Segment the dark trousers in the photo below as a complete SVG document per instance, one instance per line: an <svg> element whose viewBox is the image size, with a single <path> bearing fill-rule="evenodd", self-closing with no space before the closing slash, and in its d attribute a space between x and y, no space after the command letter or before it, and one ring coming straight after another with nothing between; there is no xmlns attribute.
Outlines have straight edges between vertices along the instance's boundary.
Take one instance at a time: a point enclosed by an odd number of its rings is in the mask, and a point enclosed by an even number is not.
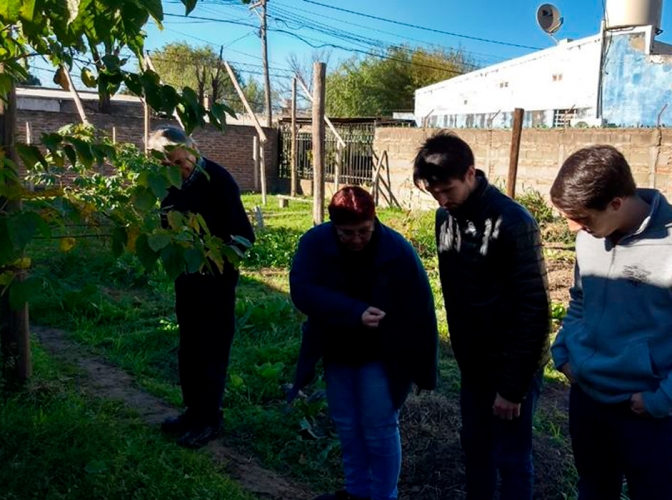
<svg viewBox="0 0 672 500"><path fill-rule="evenodd" d="M543 371L541 369L535 376L530 391L522 404L520 416L510 421L494 416L492 408L497 391L472 384L463 378L461 387L460 398L462 423L461 442L465 457L467 500L493 500L497 484L497 471L501 479L500 500L531 500L533 495L534 473L532 459L532 428L533 418L542 384Z"/></svg>
<svg viewBox="0 0 672 500"><path fill-rule="evenodd" d="M178 355L180 381L184 403L189 413L195 420L208 425L217 425L221 419L221 409L227 373L230 351L235 329L235 289L238 276L217 276L197 274L182 274L175 280L176 304L176 313L179 327L180 339Z"/></svg>
<svg viewBox="0 0 672 500"><path fill-rule="evenodd" d="M655 419L651 417L638 416L629 409L629 402L612 405L600 403L588 396L577 384L573 384L570 393L570 431L575 461L579 477L579 500L619 500L624 476L627 481L630 500L672 500L672 418Z"/></svg>

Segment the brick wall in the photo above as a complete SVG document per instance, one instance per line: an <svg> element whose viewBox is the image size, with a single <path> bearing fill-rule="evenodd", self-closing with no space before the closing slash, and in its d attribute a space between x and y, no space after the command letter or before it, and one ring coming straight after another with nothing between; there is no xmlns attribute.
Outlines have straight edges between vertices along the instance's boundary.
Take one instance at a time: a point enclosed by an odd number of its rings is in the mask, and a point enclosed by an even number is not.
<svg viewBox="0 0 672 500"><path fill-rule="evenodd" d="M232 174L243 191L259 190L258 175L255 177L253 155L253 138L257 134L253 126L228 125L223 132L209 126L195 131L193 136L204 156L226 167ZM17 110L17 140L26 141L26 124L29 124L33 144L37 143L41 134L55 132L64 125L81 122L76 113L60 113L25 110ZM111 136L114 127L117 141L133 143L142 150L143 146L144 118L131 115L109 115L87 112L87 117L91 123ZM263 128L268 139L264 149L266 165L267 189L273 190L277 182L278 141L276 129ZM175 122L152 118L151 123L152 128L162 124L176 124Z"/></svg>
<svg viewBox="0 0 672 500"><path fill-rule="evenodd" d="M662 190L668 197L672 197L672 130L666 129L523 129L516 192L531 188L546 196L561 164L573 151L592 144L610 144L622 151L630 163L638 186L643 187L655 187ZM388 154L392 189L397 199L407 208L433 207L435 202L430 197L413 186L412 177L412 161L418 148L424 139L439 129L397 128L377 128L373 147L379 156L385 150ZM472 146L475 155L477 168L484 170L491 180L501 187L505 186L508 170L511 135L511 130L472 130L462 129L455 132Z"/></svg>

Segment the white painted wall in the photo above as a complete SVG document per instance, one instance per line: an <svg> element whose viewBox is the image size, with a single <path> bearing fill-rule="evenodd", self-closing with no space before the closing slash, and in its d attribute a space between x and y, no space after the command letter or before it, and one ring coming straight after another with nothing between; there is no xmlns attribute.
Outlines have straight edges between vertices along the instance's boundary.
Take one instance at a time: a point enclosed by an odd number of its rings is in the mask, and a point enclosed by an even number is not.
<svg viewBox="0 0 672 500"><path fill-rule="evenodd" d="M512 111L517 106L529 111L578 108L596 108L601 41L601 34L572 42L562 41L557 46L463 75L415 91L415 118L420 126L427 115L463 115Z"/></svg>

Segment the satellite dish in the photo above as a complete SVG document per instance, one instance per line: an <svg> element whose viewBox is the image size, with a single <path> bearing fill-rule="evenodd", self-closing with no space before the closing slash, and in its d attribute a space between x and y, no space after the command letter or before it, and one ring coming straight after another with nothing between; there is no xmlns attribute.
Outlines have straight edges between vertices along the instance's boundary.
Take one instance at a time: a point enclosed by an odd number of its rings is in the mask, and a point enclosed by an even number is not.
<svg viewBox="0 0 672 500"><path fill-rule="evenodd" d="M563 24L564 20L561 16L559 11L553 4L542 4L537 11L537 21L542 30L548 34L551 35L557 32Z"/></svg>

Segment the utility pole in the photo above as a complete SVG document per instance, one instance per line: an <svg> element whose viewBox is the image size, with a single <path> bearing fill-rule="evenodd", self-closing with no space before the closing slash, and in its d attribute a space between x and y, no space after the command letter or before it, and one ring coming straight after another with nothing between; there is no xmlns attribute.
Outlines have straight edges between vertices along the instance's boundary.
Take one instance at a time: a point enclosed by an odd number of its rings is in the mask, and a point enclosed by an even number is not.
<svg viewBox="0 0 672 500"><path fill-rule="evenodd" d="M260 0L254 4L249 8L254 10L260 18L261 23L260 28L260 33L262 48L263 70L264 74L265 90L266 125L268 127L272 126L271 90L268 62L267 37L267 4L268 0ZM257 7L261 7L261 15L256 9Z"/></svg>

